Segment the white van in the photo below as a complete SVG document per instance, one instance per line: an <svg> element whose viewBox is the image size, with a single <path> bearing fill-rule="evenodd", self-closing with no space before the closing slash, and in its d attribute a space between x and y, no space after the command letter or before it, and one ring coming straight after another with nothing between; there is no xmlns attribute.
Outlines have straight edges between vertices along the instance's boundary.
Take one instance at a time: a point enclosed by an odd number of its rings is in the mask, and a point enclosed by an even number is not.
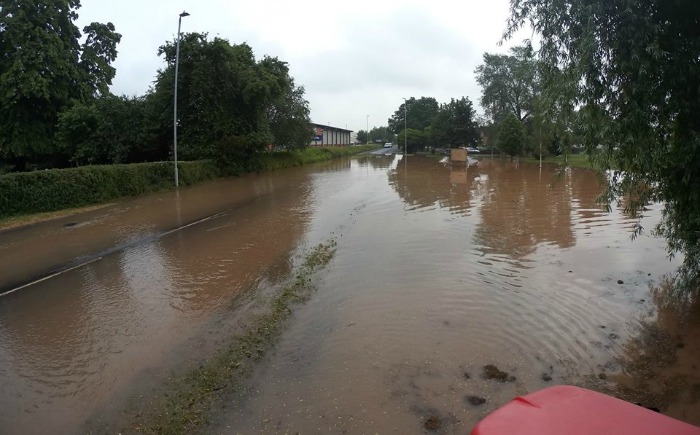
<svg viewBox="0 0 700 435"><path fill-rule="evenodd" d="M390 142L384 144L384 148L389 148L393 147L393 144Z"/></svg>

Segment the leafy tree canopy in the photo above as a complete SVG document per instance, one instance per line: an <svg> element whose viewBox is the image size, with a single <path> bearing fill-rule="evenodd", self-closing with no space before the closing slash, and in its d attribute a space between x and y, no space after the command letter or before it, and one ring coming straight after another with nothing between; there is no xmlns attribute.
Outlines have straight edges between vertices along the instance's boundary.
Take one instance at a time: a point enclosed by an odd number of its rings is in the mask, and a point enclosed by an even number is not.
<svg viewBox="0 0 700 435"><path fill-rule="evenodd" d="M368 132L365 130L359 130L357 133L357 139L358 143L368 143L369 137Z"/></svg>
<svg viewBox="0 0 700 435"><path fill-rule="evenodd" d="M242 159L246 159L273 143L291 147L308 146L312 133L310 125L308 103L303 97L304 87L296 87L285 62L268 56L257 62L251 47L244 43L231 45L227 40L218 37L208 41L207 34L190 33L184 35L181 41L178 86L178 119L183 159L210 158L220 155L219 142L224 143L227 150L236 154ZM159 53L165 56L167 67L159 71L153 94L155 99L162 106L162 123L172 127L172 117L168 120L166 108L172 106L174 86L174 67L176 47L175 42L168 42L160 48Z"/></svg>
<svg viewBox="0 0 700 435"><path fill-rule="evenodd" d="M376 142L378 141L384 143L389 142L393 142L394 138L394 133L387 128L389 127L384 126L380 127L373 127L369 133L369 137L371 142Z"/></svg>
<svg viewBox="0 0 700 435"><path fill-rule="evenodd" d="M498 146L501 151L511 156L516 156L522 154L525 141L526 130L523 124L514 114L509 113L501 123L498 135Z"/></svg>
<svg viewBox="0 0 700 435"><path fill-rule="evenodd" d="M477 144L479 137L478 126L476 120L476 115L471 101L466 96L459 99L453 99L448 103L440 105L439 112L433 120L431 132L432 132L433 143L438 146L445 145L450 145L451 147L466 146L472 146Z"/></svg>
<svg viewBox="0 0 700 435"><path fill-rule="evenodd" d="M621 194L628 196L628 210L638 212L648 201L661 201L664 205L664 218L655 230L667 238L670 252L683 252L684 263L676 278L680 288L696 288L700 279L700 148L700 3L696 0L587 0L583 1L549 0L510 0L510 17L506 38L527 22L542 38L539 56L551 71L555 71L571 93L570 101L579 106L583 137L590 153L598 158L603 167L613 170L608 194L611 200Z"/></svg>
<svg viewBox="0 0 700 435"><path fill-rule="evenodd" d="M539 91L537 68L529 43L521 46L513 47L510 55L484 53L484 63L476 68L477 81L482 88L481 103L489 117L497 123L504 119L510 113L514 114L521 122L533 114L535 101Z"/></svg>
<svg viewBox="0 0 700 435"><path fill-rule="evenodd" d="M439 110L439 105L436 99L432 97L422 97L419 99L412 97L404 102L388 121L389 130L397 134L404 130L405 122L406 104L408 104L408 116L406 120L407 128L411 129L422 130L430 126Z"/></svg>
<svg viewBox="0 0 700 435"><path fill-rule="evenodd" d="M80 4L80 0L0 0L0 155L10 160L20 161L39 156L51 156L59 151L55 149L54 135L59 113L75 102L85 103L94 96L106 93L116 71L111 65L117 54L116 47L121 37L115 30L112 24L93 23L83 29L86 39L80 44L81 33L74 24Z"/></svg>

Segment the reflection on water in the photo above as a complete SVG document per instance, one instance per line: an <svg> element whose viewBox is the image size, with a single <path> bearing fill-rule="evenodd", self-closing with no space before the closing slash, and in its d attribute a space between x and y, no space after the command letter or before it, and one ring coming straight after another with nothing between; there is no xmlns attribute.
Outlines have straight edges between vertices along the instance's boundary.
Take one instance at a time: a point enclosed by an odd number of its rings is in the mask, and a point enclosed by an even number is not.
<svg viewBox="0 0 700 435"><path fill-rule="evenodd" d="M595 202L601 188L593 171L572 168L557 176L555 167L482 159L477 166L458 167L433 159L410 156L365 156L322 165L210 183L173 193L149 196L80 216L72 227L61 221L0 235L0 290L90 258L98 260L0 299L0 432L76 432L84 420L128 393L144 379L161 379L175 364L196 355L212 331L212 317L236 316L228 311L240 295L263 293L268 283L291 272L295 249L332 238L338 242L336 255L312 300L297 310L277 348L230 401L212 429L212 433L371 432L423 433L426 419L435 417L445 433L467 433L476 421L514 396L562 382L582 384L638 401L695 424L700 411L700 382L697 376L700 336L697 309L682 318L659 302L659 279L679 262L666 260L664 240L644 236L631 243L628 230L636 223L617 208L606 214ZM491 364L507 374L504 382L487 379L483 367ZM653 205L642 222L649 227L660 218L660 206Z"/></svg>
<svg viewBox="0 0 700 435"><path fill-rule="evenodd" d="M583 382L601 373L615 386L614 376L625 372L621 363L640 332L639 317L654 321L656 310L649 291L659 277L673 269L675 263L667 261L662 240L646 236L631 243L628 231L635 222L617 209L608 214L595 204L601 188L593 171L572 168L557 176L556 168L483 159L476 167L456 168L432 159L396 157L368 160L364 167L368 180L367 206L344 231L333 266L313 302L298 311L296 320L272 357L249 382L250 392L231 397L232 411L220 419L213 432L262 433L349 433L370 432L423 433L428 418L439 421L443 433L465 433L482 417L514 396L555 384ZM506 374L506 383L488 379L483 367L492 363ZM652 206L643 223L652 224L660 215L659 206ZM675 405L670 401L663 411L669 412Z"/></svg>
<svg viewBox="0 0 700 435"><path fill-rule="evenodd" d="M652 289L652 296L657 309L653 316L641 319L632 336L621 345L622 351L614 362L612 375L606 375L604 366L598 375L586 378L583 385L620 397L628 401L638 403L650 408L661 409L665 414L700 426L700 304L697 300L681 306L668 302L674 295L668 281L663 281L660 287Z"/></svg>
<svg viewBox="0 0 700 435"><path fill-rule="evenodd" d="M20 231L29 246L18 245L18 234L2 233L2 264L15 263L5 246L5 240L23 253L32 249L37 260L30 264L17 263L17 269L30 278L62 260L69 263L99 253L96 261L0 298L0 433L74 433L98 409L119 406L135 381L164 378L176 362L190 359L187 348L213 314L230 306L233 300L256 286L270 266L284 262L290 271L293 250L303 234L310 212L309 196L314 186L307 169L207 183L180 191L179 205L171 193L148 196L74 218L81 222L70 229L73 239L68 239L61 223L51 222ZM4 282L16 282L21 273L2 275Z"/></svg>

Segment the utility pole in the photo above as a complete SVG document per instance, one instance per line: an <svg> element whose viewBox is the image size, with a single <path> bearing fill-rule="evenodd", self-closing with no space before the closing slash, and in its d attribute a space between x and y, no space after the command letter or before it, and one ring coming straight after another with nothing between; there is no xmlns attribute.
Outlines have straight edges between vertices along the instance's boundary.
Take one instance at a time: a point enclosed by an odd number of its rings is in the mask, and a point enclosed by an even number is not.
<svg viewBox="0 0 700 435"><path fill-rule="evenodd" d="M174 120L173 124L174 136L174 145L173 149L174 153L174 174L176 187L179 187L178 161L177 154L177 101L178 79L179 58L179 54L181 35L181 22L183 17L189 16L189 13L183 11L179 16L178 23L178 27L176 49L175 74L174 95Z"/></svg>

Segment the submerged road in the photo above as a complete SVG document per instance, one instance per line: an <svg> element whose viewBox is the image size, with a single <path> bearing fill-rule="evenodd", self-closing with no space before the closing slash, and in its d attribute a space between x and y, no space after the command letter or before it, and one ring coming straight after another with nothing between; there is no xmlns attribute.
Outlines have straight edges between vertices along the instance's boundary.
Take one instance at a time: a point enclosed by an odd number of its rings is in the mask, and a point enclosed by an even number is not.
<svg viewBox="0 0 700 435"><path fill-rule="evenodd" d="M115 203L104 208L0 234L0 339L0 433L77 433L114 425L133 396L159 387L173 372L213 353L227 340L225 324L238 325L240 313L251 310L291 276L305 249L333 238L338 249L310 302L297 308L279 343L239 390L231 390L225 412L213 416L212 433L361 432L423 433L426 419L436 417L445 433L465 433L481 417L516 395L558 383L576 383L617 395L631 394L673 416L698 425L699 405L691 399L700 378L692 368L700 358L700 318L678 318L663 302L663 276L677 264L667 262L664 241L646 235L632 243L628 233L636 222L616 208L608 215L595 204L600 188L592 171L573 169L558 177L556 168L485 159L476 166L456 168L432 158L372 155L226 180ZM511 382L489 381L481 372L491 363L515 379ZM654 204L643 222L648 228L660 217L660 207ZM486 399L478 407L465 400L469 395ZM645 397L643 391L663 391Z"/></svg>

